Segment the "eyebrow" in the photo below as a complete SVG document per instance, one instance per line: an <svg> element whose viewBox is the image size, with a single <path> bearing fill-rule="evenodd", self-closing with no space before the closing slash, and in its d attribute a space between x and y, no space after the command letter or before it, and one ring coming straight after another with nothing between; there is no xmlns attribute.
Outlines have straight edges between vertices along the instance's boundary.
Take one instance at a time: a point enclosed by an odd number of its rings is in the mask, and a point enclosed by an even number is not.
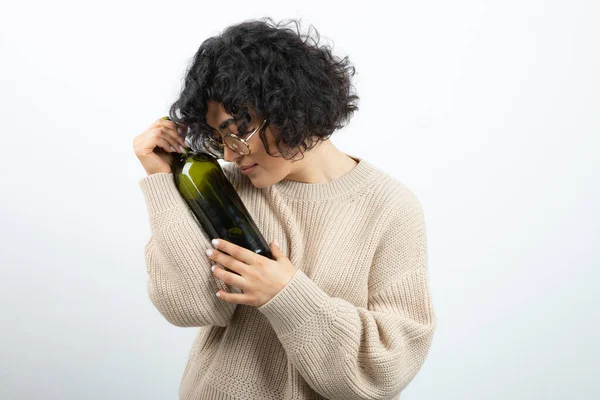
<svg viewBox="0 0 600 400"><path fill-rule="evenodd" d="M230 125L230 124L235 122L234 118L228 118L219 125L218 130L221 130L225 128Z"/></svg>

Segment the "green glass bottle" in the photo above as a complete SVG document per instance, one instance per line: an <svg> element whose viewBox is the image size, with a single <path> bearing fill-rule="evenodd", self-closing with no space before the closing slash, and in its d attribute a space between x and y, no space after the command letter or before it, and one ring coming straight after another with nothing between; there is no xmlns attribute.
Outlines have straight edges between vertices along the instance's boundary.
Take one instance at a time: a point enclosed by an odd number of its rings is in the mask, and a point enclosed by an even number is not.
<svg viewBox="0 0 600 400"><path fill-rule="evenodd" d="M174 161L171 166L177 188L210 239L221 238L271 259L273 258L270 248L238 194L224 173L221 166L215 157L205 152L195 152L187 149L184 153L171 152Z"/></svg>

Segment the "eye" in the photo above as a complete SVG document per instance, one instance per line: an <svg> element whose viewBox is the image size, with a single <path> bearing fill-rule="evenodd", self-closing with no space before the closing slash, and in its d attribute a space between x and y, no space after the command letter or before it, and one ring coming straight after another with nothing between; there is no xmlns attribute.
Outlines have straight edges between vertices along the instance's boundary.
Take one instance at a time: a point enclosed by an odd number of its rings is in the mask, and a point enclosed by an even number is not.
<svg viewBox="0 0 600 400"><path fill-rule="evenodd" d="M225 136L230 134L232 135L239 138L244 138L249 135L250 131L249 133L248 128L244 131L241 130L239 125L236 124L232 122L227 126L221 129L224 135ZM236 134L229 128L233 126L235 126L236 130Z"/></svg>
<svg viewBox="0 0 600 400"><path fill-rule="evenodd" d="M208 137L212 140L218 143L222 143L222 139L220 134L215 130L211 130L208 134Z"/></svg>

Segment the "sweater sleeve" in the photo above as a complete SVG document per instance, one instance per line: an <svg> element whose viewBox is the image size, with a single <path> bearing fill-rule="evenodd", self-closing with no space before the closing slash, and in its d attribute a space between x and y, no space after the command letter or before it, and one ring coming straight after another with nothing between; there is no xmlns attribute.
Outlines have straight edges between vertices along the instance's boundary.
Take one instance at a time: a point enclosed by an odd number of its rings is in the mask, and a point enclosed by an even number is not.
<svg viewBox="0 0 600 400"><path fill-rule="evenodd" d="M299 269L282 291L259 309L268 319L286 351L289 359L312 388L323 396L332 399L395 399L419 371L429 350L436 324L427 282L427 257L425 231L422 210L416 198L410 196L409 201L403 204L386 228L374 255L369 276L369 292L367 308L358 307L347 301L330 296Z"/></svg>
<svg viewBox="0 0 600 400"><path fill-rule="evenodd" d="M232 304L221 301L214 294L220 289L230 291L228 285L215 278L210 269L211 263L204 251L212 246L209 239L202 229L197 220L177 190L172 173L158 173L143 178L138 182L143 192L148 210L150 220L151 236L145 246L145 258L148 275L148 294L153 304L166 319L174 325L184 327L213 325L222 326L228 325L235 308Z"/></svg>

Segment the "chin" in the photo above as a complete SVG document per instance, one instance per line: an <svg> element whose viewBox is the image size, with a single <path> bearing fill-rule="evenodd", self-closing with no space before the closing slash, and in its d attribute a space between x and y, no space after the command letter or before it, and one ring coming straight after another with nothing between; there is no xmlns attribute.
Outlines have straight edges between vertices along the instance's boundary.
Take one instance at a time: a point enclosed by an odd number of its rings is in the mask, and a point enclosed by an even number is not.
<svg viewBox="0 0 600 400"><path fill-rule="evenodd" d="M263 180L259 179L254 179L250 178L251 183L252 181L253 186L259 189L261 189L272 185L273 183L264 182Z"/></svg>
<svg viewBox="0 0 600 400"><path fill-rule="evenodd" d="M261 174L261 176L258 176L254 178L251 176L249 176L250 180L255 187L260 189L268 187L272 185L273 185L281 180L273 177L266 177L267 179Z"/></svg>

